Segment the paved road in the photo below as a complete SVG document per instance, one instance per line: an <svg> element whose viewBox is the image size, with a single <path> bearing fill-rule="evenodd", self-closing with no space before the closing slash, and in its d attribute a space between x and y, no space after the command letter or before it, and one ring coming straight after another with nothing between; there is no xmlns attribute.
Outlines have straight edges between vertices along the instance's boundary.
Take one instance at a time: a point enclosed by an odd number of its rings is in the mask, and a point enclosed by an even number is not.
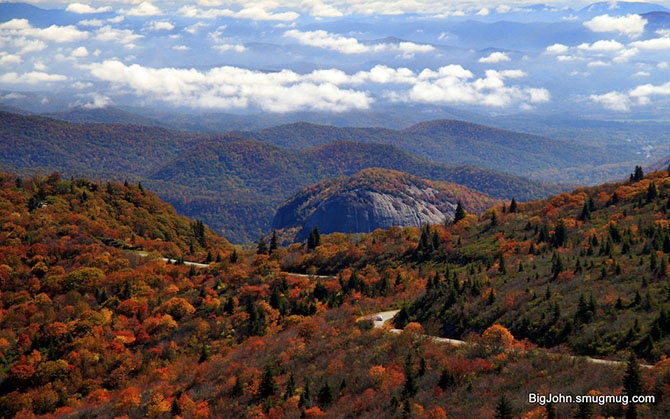
<svg viewBox="0 0 670 419"><path fill-rule="evenodd" d="M368 320L373 320L373 328L381 328L397 314L401 310L391 310L393 311L388 311L370 314L358 318L357 321ZM606 360L595 358L558 354L560 356L566 356L573 360L583 360L590 363L602 365L617 366L627 365L627 362ZM465 345L467 342L460 340L445 338L427 335L425 336L438 343L444 343L456 346ZM402 333L403 329L389 329L389 332L396 334ZM640 364L640 367L645 368L652 368L652 365Z"/></svg>
<svg viewBox="0 0 670 419"><path fill-rule="evenodd" d="M183 264L187 266L192 266L202 268L207 268L211 265L207 264L200 263L194 262L184 261ZM147 257L151 255L147 252L143 251L138 251L134 253L136 253L140 256L143 257ZM167 263L175 263L178 261L175 259L163 258L159 258L162 260Z"/></svg>

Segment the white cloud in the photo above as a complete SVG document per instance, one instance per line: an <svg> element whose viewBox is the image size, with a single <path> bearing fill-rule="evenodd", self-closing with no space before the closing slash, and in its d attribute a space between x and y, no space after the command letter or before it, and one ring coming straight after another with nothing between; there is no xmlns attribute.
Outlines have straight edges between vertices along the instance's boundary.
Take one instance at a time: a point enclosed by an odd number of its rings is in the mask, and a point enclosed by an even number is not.
<svg viewBox="0 0 670 419"><path fill-rule="evenodd" d="M96 93L92 95L91 101L82 105L82 108L87 109L102 109L107 107L111 105L112 101L109 97Z"/></svg>
<svg viewBox="0 0 670 419"><path fill-rule="evenodd" d="M232 51L237 52L239 53L244 52L248 49L243 45L235 44L221 44L211 47L214 49L218 51L224 53L222 52Z"/></svg>
<svg viewBox="0 0 670 419"><path fill-rule="evenodd" d="M211 25L202 22L198 22L198 23L192 25L185 28L184 31L188 33L193 35L196 34L202 29L209 27Z"/></svg>
<svg viewBox="0 0 670 419"><path fill-rule="evenodd" d="M88 14L103 13L108 12L112 10L110 6L104 7L94 8L89 5L80 3L71 3L65 10L72 13L81 14Z"/></svg>
<svg viewBox="0 0 670 419"><path fill-rule="evenodd" d="M322 30L304 32L297 30L289 30L284 33L284 36L296 39L300 44L325 49L336 51L345 54L357 54L381 52L385 52L400 53L403 58L409 58L413 57L415 53L425 53L434 51L434 47L426 44L417 44L409 42L400 42L397 44L387 44L389 43L366 45L354 38L345 37L341 35L329 33Z"/></svg>
<svg viewBox="0 0 670 419"><path fill-rule="evenodd" d="M172 47L172 49L176 51L189 51L190 49L188 46L184 45L177 45Z"/></svg>
<svg viewBox="0 0 670 419"><path fill-rule="evenodd" d="M624 63L628 62L631 58L637 55L639 51L637 48L628 48L623 50L612 60L616 63Z"/></svg>
<svg viewBox="0 0 670 419"><path fill-rule="evenodd" d="M310 75L301 75L288 70L271 73L248 70L229 66L215 68L205 72L171 68L154 69L137 65L128 66L119 61L110 60L88 66L92 76L111 83L115 86L132 89L137 94L156 101L161 101L183 106L225 109L255 107L272 112L285 112L301 110L336 111L368 108L373 101L366 92L343 89L332 83L317 83L310 80Z"/></svg>
<svg viewBox="0 0 670 419"><path fill-rule="evenodd" d="M52 25L46 28L36 28L31 25L27 19L14 19L0 24L0 37L35 38L45 41L60 43L76 42L84 40L89 37L89 33L85 31L81 31L72 25L64 26Z"/></svg>
<svg viewBox="0 0 670 419"><path fill-rule="evenodd" d="M68 77L57 74L49 74L42 72L32 72L20 74L13 72L0 74L0 83L5 84L32 84L30 85L45 83L65 81Z"/></svg>
<svg viewBox="0 0 670 419"><path fill-rule="evenodd" d="M630 14L622 17L603 15L595 17L591 21L584 22L584 26L590 30L597 33L610 32L615 32L633 38L639 37L644 32L647 20L636 14Z"/></svg>
<svg viewBox="0 0 670 419"><path fill-rule="evenodd" d="M131 16L137 16L142 17L162 15L162 11L156 6L149 2L142 2L137 6L125 12L126 15Z"/></svg>
<svg viewBox="0 0 670 419"><path fill-rule="evenodd" d="M215 9L217 8L202 9L192 5L187 5L182 7L176 12L180 15L191 18L210 19L214 19L222 17L232 17L242 19L246 19L264 21L294 21L301 16L295 12L286 12L274 13L268 12L265 8L256 6L245 8L237 12L227 9Z"/></svg>
<svg viewBox="0 0 670 419"><path fill-rule="evenodd" d="M99 19L86 19L88 20L83 20L77 23L81 26L94 27L100 27L104 25L103 21Z"/></svg>
<svg viewBox="0 0 670 419"><path fill-rule="evenodd" d="M580 44L577 48L580 50L594 52L610 52L619 51L623 49L624 45L615 40L599 40L592 44L584 43Z"/></svg>
<svg viewBox="0 0 670 419"><path fill-rule="evenodd" d="M486 71L486 77L475 80L471 80L474 76L471 72L458 65L451 65L441 68L436 72L427 69L420 73L418 82L410 90L408 96L410 100L428 103L457 104L468 104L495 107L502 107L516 104L538 104L550 101L550 94L546 89L526 88L505 85L505 79L521 77L526 74L516 71L507 73L490 70Z"/></svg>
<svg viewBox="0 0 670 419"><path fill-rule="evenodd" d="M158 21L154 22L150 22L152 23L149 25L149 29L153 31L172 31L175 27L171 22L167 21Z"/></svg>
<svg viewBox="0 0 670 419"><path fill-rule="evenodd" d="M96 31L95 34L94 39L104 42L113 42L122 44L128 46L133 44L136 40L143 38L143 36L136 34L131 30L125 29L117 29L110 26L104 26Z"/></svg>
<svg viewBox="0 0 670 419"><path fill-rule="evenodd" d="M616 111L625 112L629 111L631 106L631 102L629 96L623 93L614 91L605 94L597 95L591 95L590 98L593 102L600 104L607 109Z"/></svg>
<svg viewBox="0 0 670 419"><path fill-rule="evenodd" d="M252 7L250 8L244 9L239 12L235 14L235 17L245 19L257 20L280 21L292 21L298 19L300 15L295 12L286 12L273 14L268 12L262 8L258 7Z"/></svg>
<svg viewBox="0 0 670 419"><path fill-rule="evenodd" d="M72 57L85 57L89 55L89 53L86 47L82 46L81 46L79 47L78 47L72 51Z"/></svg>
<svg viewBox="0 0 670 419"><path fill-rule="evenodd" d="M3 66L19 64L23 61L21 56L19 55L9 54L5 52L0 52L0 66Z"/></svg>
<svg viewBox="0 0 670 419"><path fill-rule="evenodd" d="M569 48L568 46L558 43L556 43L546 48L545 51L550 54L564 54L568 52Z"/></svg>
<svg viewBox="0 0 670 419"><path fill-rule="evenodd" d="M662 38L657 38L641 41L636 41L631 43L630 46L640 49L645 50L663 50L670 49L670 37L664 37Z"/></svg>
<svg viewBox="0 0 670 419"><path fill-rule="evenodd" d="M588 63L587 66L592 68L595 67L603 67L610 66L611 64L607 62L598 60L599 61L593 61Z"/></svg>
<svg viewBox="0 0 670 419"><path fill-rule="evenodd" d="M209 19L215 19L221 17L230 17L234 15L233 11L226 9L201 9L195 6L191 5L187 5L181 7L177 12L178 14L188 18Z"/></svg>
<svg viewBox="0 0 670 419"><path fill-rule="evenodd" d="M632 77L648 77L652 74L646 71L640 71L632 75Z"/></svg>
<svg viewBox="0 0 670 419"><path fill-rule="evenodd" d="M641 85L637 87L630 91L630 96L638 101L641 105L648 104L651 100L651 96L670 96L670 82L669 82L659 86L650 84Z"/></svg>
<svg viewBox="0 0 670 419"><path fill-rule="evenodd" d="M479 63L495 64L496 63L507 62L511 61L511 60L506 53L500 52L494 52L487 56L488 57L483 57L478 60Z"/></svg>

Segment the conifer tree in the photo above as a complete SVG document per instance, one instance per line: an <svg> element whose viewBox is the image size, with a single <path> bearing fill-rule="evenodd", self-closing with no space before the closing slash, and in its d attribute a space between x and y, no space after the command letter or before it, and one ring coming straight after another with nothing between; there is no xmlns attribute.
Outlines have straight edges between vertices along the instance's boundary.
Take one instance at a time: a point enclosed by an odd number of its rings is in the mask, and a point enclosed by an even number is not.
<svg viewBox="0 0 670 419"><path fill-rule="evenodd" d="M513 419L512 407L505 395L502 395L496 407L495 414L495 419Z"/></svg>
<svg viewBox="0 0 670 419"><path fill-rule="evenodd" d="M517 202L515 198L513 198L510 204L509 211L511 213L516 213L518 210L518 206Z"/></svg>
<svg viewBox="0 0 670 419"><path fill-rule="evenodd" d="M269 252L271 253L278 248L278 239L277 235L276 230L273 230L272 234L269 248Z"/></svg>
<svg viewBox="0 0 670 419"><path fill-rule="evenodd" d="M458 223L458 222L466 217L466 213L460 201L459 201L456 208L453 221L454 223Z"/></svg>
<svg viewBox="0 0 670 419"><path fill-rule="evenodd" d="M633 353L631 353L627 362L627 366L623 380L623 393L628 396L629 400L634 396L641 395L643 391L641 371L637 359ZM638 417L636 405L631 400L626 411L626 419L634 419Z"/></svg>
<svg viewBox="0 0 670 419"><path fill-rule="evenodd" d="M256 253L260 255L262 254L266 254L268 253L268 249L266 241L264 237L262 235L259 239L257 247L257 251Z"/></svg>
<svg viewBox="0 0 670 419"><path fill-rule="evenodd" d="M259 393L261 398L266 398L270 396L275 395L277 391L277 386L271 364L265 364L262 380L259 387Z"/></svg>
<svg viewBox="0 0 670 419"><path fill-rule="evenodd" d="M307 244L307 250L312 250L319 246L320 246L321 240L320 233L317 225L311 231L308 237Z"/></svg>
<svg viewBox="0 0 670 419"><path fill-rule="evenodd" d="M322 407L326 407L330 405L333 401L333 397L332 390L328 381L326 381L319 391L318 396L318 404Z"/></svg>

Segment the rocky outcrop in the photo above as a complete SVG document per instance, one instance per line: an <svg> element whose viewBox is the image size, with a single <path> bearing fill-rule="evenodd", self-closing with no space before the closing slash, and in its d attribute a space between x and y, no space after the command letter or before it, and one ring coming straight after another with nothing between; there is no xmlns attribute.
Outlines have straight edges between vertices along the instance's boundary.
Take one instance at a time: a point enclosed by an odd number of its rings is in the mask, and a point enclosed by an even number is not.
<svg viewBox="0 0 670 419"><path fill-rule="evenodd" d="M368 169L350 177L322 182L302 191L278 209L273 222L273 229L286 231L293 228L296 240L303 240L316 225L323 234L336 232L351 233L364 233L393 226L420 226L424 224L437 224L453 219L456 206L456 201L430 182L407 174L390 170L376 169Z"/></svg>

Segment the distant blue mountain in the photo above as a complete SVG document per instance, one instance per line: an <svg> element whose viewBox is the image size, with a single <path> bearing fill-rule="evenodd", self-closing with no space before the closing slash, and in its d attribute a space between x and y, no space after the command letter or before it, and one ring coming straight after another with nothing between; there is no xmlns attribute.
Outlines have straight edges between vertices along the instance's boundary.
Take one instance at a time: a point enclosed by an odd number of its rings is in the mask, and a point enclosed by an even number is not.
<svg viewBox="0 0 670 419"><path fill-rule="evenodd" d="M594 16L606 14L620 16L620 15L635 14L642 14L660 11L664 12L670 10L658 4L638 2L597 2L585 7L578 12L580 16Z"/></svg>
<svg viewBox="0 0 670 419"><path fill-rule="evenodd" d="M63 10L48 10L24 3L0 3L0 22L5 22L14 19L28 19L34 26L49 26L54 24L63 25L73 24L81 20L81 16L67 12Z"/></svg>

